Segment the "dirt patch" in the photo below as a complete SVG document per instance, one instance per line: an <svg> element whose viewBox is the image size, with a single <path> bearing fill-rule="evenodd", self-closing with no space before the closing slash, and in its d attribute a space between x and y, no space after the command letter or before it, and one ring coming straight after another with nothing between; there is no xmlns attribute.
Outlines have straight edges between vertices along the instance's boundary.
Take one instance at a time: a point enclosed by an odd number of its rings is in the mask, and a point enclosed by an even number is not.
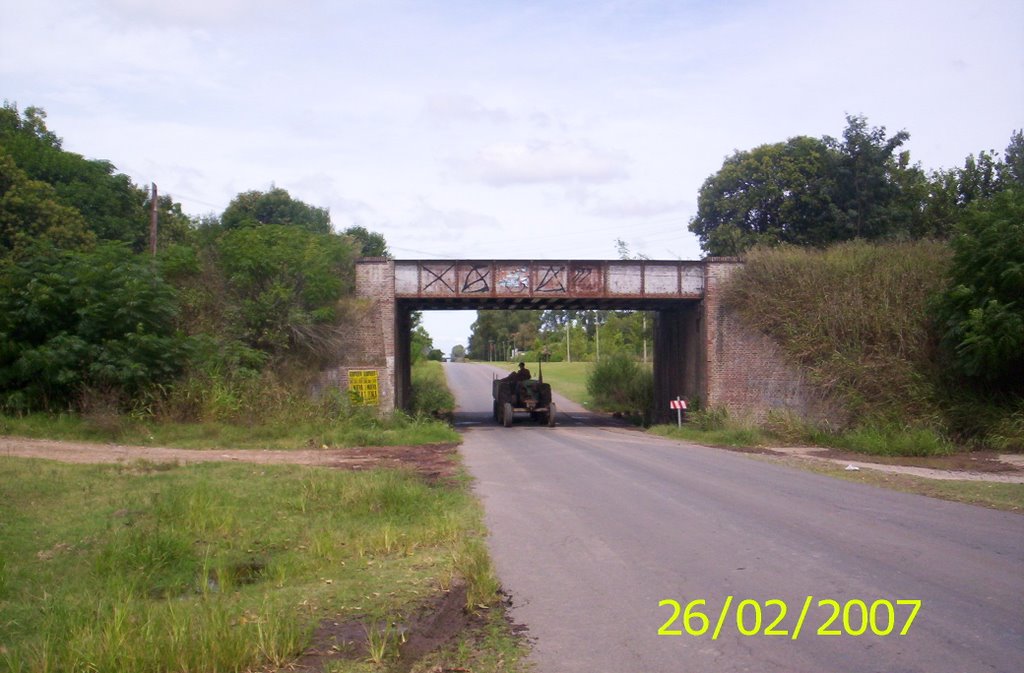
<svg viewBox="0 0 1024 673"><path fill-rule="evenodd" d="M291 464L317 466L348 470L363 470L381 467L398 467L412 469L431 481L452 478L458 470L457 444L437 444L416 446L362 447L338 449L271 450L245 449L211 449L207 450L136 446L69 441L35 439L5 436L0 438L0 456L10 456L47 459L70 463L111 463L132 464L141 461L159 464L188 464L202 462L243 462L261 464Z"/></svg>
<svg viewBox="0 0 1024 673"><path fill-rule="evenodd" d="M369 633L373 630L390 634L386 658L389 673L404 673L410 670L422 657L454 641L465 630L484 623L479 617L466 612L466 586L457 583L448 591L433 598L405 620L389 624L354 621L322 620L314 633L311 645L298 659L279 672L294 671L309 673L318 673L328 668L331 662L341 660L358 661L370 659Z"/></svg>

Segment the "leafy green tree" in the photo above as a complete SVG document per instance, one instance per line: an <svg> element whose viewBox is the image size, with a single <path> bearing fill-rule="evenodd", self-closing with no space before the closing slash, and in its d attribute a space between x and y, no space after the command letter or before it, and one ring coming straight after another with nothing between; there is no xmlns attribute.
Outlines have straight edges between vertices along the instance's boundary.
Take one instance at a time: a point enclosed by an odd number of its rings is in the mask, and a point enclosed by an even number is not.
<svg viewBox="0 0 1024 673"><path fill-rule="evenodd" d="M426 329L422 324L422 312L416 311L410 315L410 362L415 363L425 359L430 359L429 356L433 349L433 343L432 338Z"/></svg>
<svg viewBox="0 0 1024 673"><path fill-rule="evenodd" d="M46 241L57 247L68 248L87 246L95 241L95 235L88 230L84 218L77 210L60 202L53 188L44 182L29 179L25 173L16 166L14 160L0 146L0 256L35 242Z"/></svg>
<svg viewBox="0 0 1024 673"><path fill-rule="evenodd" d="M338 347L331 339L331 330L338 317L338 300L351 291L354 281L354 252L349 238L333 234L314 233L305 228L280 224L268 224L232 229L224 233L217 241L219 266L225 277L245 344L272 354L295 352L322 353Z"/></svg>
<svg viewBox="0 0 1024 673"><path fill-rule="evenodd" d="M748 151L739 151L726 159L721 169L705 181L698 196L698 211L688 228L699 237L703 249L710 255L737 255L755 245L783 243L819 247L854 238L874 239L906 237L929 229L922 212L929 196L928 180L919 167L910 163L909 153L897 151L910 136L903 130L889 138L884 127L869 127L864 116L847 116L847 126L841 139L798 136L783 143L763 145Z"/></svg>
<svg viewBox="0 0 1024 673"><path fill-rule="evenodd" d="M1024 190L1008 189L989 199L980 201L966 211L964 218L951 242L954 252L950 285L936 307L944 333L943 342L951 355L951 362L955 371L975 381L1024 394Z"/></svg>
<svg viewBox="0 0 1024 673"><path fill-rule="evenodd" d="M865 116L848 115L846 128L841 140L827 137L823 141L833 150L836 162L832 169L834 182L831 199L833 204L834 230L825 243L857 238L876 239L891 236L907 229L911 213L916 205L903 198L896 174L908 168L910 155L901 155L896 152L910 137L905 130L887 138L885 127L869 128Z"/></svg>
<svg viewBox="0 0 1024 673"><path fill-rule="evenodd" d="M1000 177L1002 185L1007 188L1024 189L1024 131L1017 130L1012 133L1010 142L1005 151L1004 160L1001 170Z"/></svg>
<svg viewBox="0 0 1024 673"><path fill-rule="evenodd" d="M351 237L357 241L361 247L360 256L365 257L391 257L390 253L388 249L386 241L383 235L379 233L368 231L365 227L356 225L348 228L344 230L343 234Z"/></svg>
<svg viewBox="0 0 1024 673"><path fill-rule="evenodd" d="M291 197L287 191L281 188L272 188L269 192L251 191L241 193L234 198L222 215L220 222L222 227L229 230L268 224L291 225L316 234L331 234L330 216L327 209L313 206Z"/></svg>
<svg viewBox="0 0 1024 673"><path fill-rule="evenodd" d="M758 243L786 242L807 245L821 245L833 238L831 194L835 189L830 171L837 158L823 141L800 135L783 143L760 146L749 151L737 151L725 161L721 169L705 181L699 192L697 213L688 228L699 237L702 246L711 256L736 255Z"/></svg>
<svg viewBox="0 0 1024 673"><path fill-rule="evenodd" d="M144 247L148 233L148 216L145 208L146 192L136 187L126 175L115 173L115 168L110 162L99 160L88 160L80 155L63 150L61 140L46 127L44 110L29 106L22 115L14 104L6 103L0 110L0 144L29 178L51 184L60 202L79 211L90 229L101 239L127 242L139 250Z"/></svg>
<svg viewBox="0 0 1024 673"><path fill-rule="evenodd" d="M122 396L133 396L158 383L169 382L179 373L186 357L186 339L171 328L176 308L174 290L160 276L150 258L134 255L124 244L103 243L88 251L62 250L41 242L20 256L0 261L0 405L13 410L66 408L82 401L81 396L88 390L100 390Z"/></svg>

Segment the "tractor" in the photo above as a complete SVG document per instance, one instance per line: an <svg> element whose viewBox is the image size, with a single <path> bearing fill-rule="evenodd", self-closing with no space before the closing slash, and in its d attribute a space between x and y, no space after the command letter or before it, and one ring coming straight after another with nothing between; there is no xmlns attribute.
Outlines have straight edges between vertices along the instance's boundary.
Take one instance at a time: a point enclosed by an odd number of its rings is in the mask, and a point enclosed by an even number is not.
<svg viewBox="0 0 1024 673"><path fill-rule="evenodd" d="M492 380L493 412L495 421L506 427L511 427L515 412L529 413L531 418L537 422L546 423L548 427L554 427L556 423L556 406L552 399L551 385L543 383L543 375L541 370L537 380L521 378L517 371L504 378Z"/></svg>

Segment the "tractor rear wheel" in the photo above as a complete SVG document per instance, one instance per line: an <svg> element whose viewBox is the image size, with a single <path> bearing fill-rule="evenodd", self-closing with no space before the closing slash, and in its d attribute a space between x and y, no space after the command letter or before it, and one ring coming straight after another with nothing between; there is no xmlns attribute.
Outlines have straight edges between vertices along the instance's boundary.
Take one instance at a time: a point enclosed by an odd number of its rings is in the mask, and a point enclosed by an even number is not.
<svg viewBox="0 0 1024 673"><path fill-rule="evenodd" d="M503 414L502 423L505 428L510 427L512 423L513 415L512 405L506 401L503 406Z"/></svg>
<svg viewBox="0 0 1024 673"><path fill-rule="evenodd" d="M556 406L553 402L548 405L547 419L547 423L548 427L555 427L556 423Z"/></svg>

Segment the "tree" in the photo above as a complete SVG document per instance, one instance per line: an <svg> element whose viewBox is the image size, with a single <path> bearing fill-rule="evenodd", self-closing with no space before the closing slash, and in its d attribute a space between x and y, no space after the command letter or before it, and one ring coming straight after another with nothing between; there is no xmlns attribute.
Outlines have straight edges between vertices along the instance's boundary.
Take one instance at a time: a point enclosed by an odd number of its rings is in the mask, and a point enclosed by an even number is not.
<svg viewBox="0 0 1024 673"><path fill-rule="evenodd" d="M1010 189L999 193L990 199L979 202L967 210L956 235L951 242L954 252L949 288L937 303L937 311L943 331L943 341L955 371L974 381L1024 394L1024 257L1024 190Z"/></svg>
<svg viewBox="0 0 1024 673"><path fill-rule="evenodd" d="M1024 189L1024 132L1017 130L1012 133L1010 142L1005 151L1004 162L1001 168L1000 177L1002 185L1007 188Z"/></svg>
<svg viewBox="0 0 1024 673"><path fill-rule="evenodd" d="M428 357L434 349L432 338L427 330L422 324L422 312L418 311L413 311L410 316L410 362L415 363L425 359L432 359Z"/></svg>
<svg viewBox="0 0 1024 673"><path fill-rule="evenodd" d="M25 173L16 166L14 160L0 146L0 255L14 251L34 242L44 241L61 248L71 248L87 246L95 242L95 236L87 227L85 220L77 210L60 202L54 189L44 182L29 179Z"/></svg>
<svg viewBox="0 0 1024 673"><path fill-rule="evenodd" d="M782 143L763 145L748 151L738 151L724 161L722 168L703 183L698 198L698 211L688 228L699 237L703 249L710 255L737 255L755 245L783 243L819 247L854 238L877 239L907 236L926 229L922 214L929 191L925 175L918 166L911 164L909 154L896 152L910 136L903 130L889 138L884 127L870 128L863 116L847 116L847 126L841 139L799 136Z"/></svg>
<svg viewBox="0 0 1024 673"><path fill-rule="evenodd" d="M512 350L523 350L531 348L537 338L541 311L504 310L483 310L477 312L477 319L471 327L468 350L469 356L477 360L505 359Z"/></svg>
<svg viewBox="0 0 1024 673"><path fill-rule="evenodd" d="M316 234L331 234L331 223L328 210L310 205L291 197L287 191L281 188L272 188L269 192L251 191L241 193L234 198L221 216L221 226L229 230L266 224L291 225Z"/></svg>
<svg viewBox="0 0 1024 673"><path fill-rule="evenodd" d="M713 256L736 255L758 243L786 242L807 245L822 245L832 238L831 194L834 190L829 168L838 160L831 149L822 141L800 135L783 143L760 146L749 151L737 151L725 161L721 169L702 184L698 199L698 211L688 228L699 237L703 249Z"/></svg>
<svg viewBox="0 0 1024 673"><path fill-rule="evenodd" d="M865 116L847 115L847 125L841 141L827 136L823 142L833 150L836 161L832 169L834 181L831 198L834 218L834 232L825 243L856 238L873 239L888 237L909 230L911 216L916 205L903 197L897 174L909 169L909 155L895 153L911 136L905 130L887 138L885 127L869 128Z"/></svg>
<svg viewBox="0 0 1024 673"><path fill-rule="evenodd" d="M84 218L87 225L99 239L128 242L138 251L144 248L148 231L148 216L144 206L147 196L146 192L136 187L126 175L115 173L114 165L107 161L86 159L80 155L62 150L60 138L46 128L44 110L29 106L22 115L14 104L6 103L0 110L0 144L29 178L50 184L60 202L77 210Z"/></svg>
<svg viewBox="0 0 1024 673"><path fill-rule="evenodd" d="M218 263L227 280L245 344L271 354L298 352L321 353L333 349L330 333L337 316L337 305L340 298L351 290L354 283L353 266L354 252L349 238L333 234L318 234L301 227L279 224L240 227L226 232L217 240Z"/></svg>
<svg viewBox="0 0 1024 673"><path fill-rule="evenodd" d="M353 226L344 230L344 234L349 236L356 240L361 247L360 256L365 257L390 257L386 241L383 235L375 232L368 231L365 227L359 226Z"/></svg>

